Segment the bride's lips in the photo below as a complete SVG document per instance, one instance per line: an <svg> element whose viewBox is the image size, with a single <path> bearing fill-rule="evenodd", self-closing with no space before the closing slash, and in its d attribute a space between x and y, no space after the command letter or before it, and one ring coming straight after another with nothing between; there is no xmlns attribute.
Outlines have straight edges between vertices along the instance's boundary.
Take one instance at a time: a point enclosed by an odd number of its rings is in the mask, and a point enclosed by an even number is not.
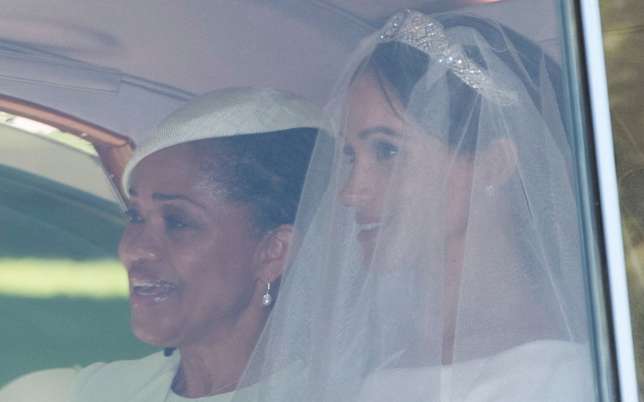
<svg viewBox="0 0 644 402"><path fill-rule="evenodd" d="M373 217L369 217L362 215L358 214L355 219L357 226L358 232L357 236L358 240L362 242L366 241L370 241L374 240L380 230L385 226L385 221L381 218Z"/></svg>
<svg viewBox="0 0 644 402"><path fill-rule="evenodd" d="M380 222L376 222L378 223L364 224L358 225L358 232L357 237L360 242L366 241L371 241L377 236L379 229L385 225Z"/></svg>
<svg viewBox="0 0 644 402"><path fill-rule="evenodd" d="M159 279L139 278L130 278L130 298L133 304L150 305L154 305L162 303L168 299L177 291L178 287L175 283Z"/></svg>

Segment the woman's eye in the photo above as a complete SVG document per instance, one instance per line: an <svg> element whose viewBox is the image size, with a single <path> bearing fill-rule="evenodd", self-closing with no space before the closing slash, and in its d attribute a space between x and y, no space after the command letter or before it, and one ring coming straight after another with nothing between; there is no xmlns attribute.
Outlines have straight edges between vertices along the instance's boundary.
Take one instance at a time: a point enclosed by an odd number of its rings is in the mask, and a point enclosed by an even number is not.
<svg viewBox="0 0 644 402"><path fill-rule="evenodd" d="M343 158L343 162L350 164L354 163L356 157L355 152L352 147L348 146L345 146L342 150Z"/></svg>
<svg viewBox="0 0 644 402"><path fill-rule="evenodd" d="M176 216L170 215L164 217L165 225L167 229L172 230L180 230L188 228L190 225L183 218Z"/></svg>
<svg viewBox="0 0 644 402"><path fill-rule="evenodd" d="M124 214L125 214L126 218L129 223L134 224L142 223L143 221L142 217L140 215L136 209L131 208L126 210Z"/></svg>
<svg viewBox="0 0 644 402"><path fill-rule="evenodd" d="M396 156L399 152L399 148L395 145L385 141L379 141L374 144L376 156L377 160L381 161L385 161L390 159Z"/></svg>

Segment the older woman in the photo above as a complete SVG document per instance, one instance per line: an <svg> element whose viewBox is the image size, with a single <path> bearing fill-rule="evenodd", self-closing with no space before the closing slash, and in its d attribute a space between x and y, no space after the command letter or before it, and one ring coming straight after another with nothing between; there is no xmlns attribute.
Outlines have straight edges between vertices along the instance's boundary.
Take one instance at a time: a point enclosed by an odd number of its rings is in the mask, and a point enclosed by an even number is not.
<svg viewBox="0 0 644 402"><path fill-rule="evenodd" d="M83 369L74 376L70 401L177 401L188 400L227 401L236 386L271 310L295 235L293 224L304 179L319 129L325 128L325 121L317 107L297 97L270 89L234 88L220 90L198 97L168 117L137 150L125 170L123 184L128 196L127 224L119 248L119 255L126 268L130 286L131 325L136 336L143 341L166 350L139 360L97 363ZM47 376L39 375L31 380L46 386Z"/></svg>

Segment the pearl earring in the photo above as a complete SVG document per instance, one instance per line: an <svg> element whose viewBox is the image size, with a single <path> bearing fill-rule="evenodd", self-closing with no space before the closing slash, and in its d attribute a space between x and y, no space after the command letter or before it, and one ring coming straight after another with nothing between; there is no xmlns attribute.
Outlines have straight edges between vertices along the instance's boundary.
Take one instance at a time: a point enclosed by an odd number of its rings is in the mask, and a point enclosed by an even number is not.
<svg viewBox="0 0 644 402"><path fill-rule="evenodd" d="M486 186L485 191L488 197L490 197L494 196L495 189L493 185L489 184L491 185Z"/></svg>
<svg viewBox="0 0 644 402"><path fill-rule="evenodd" d="M268 307L272 304L273 300L273 298L271 294L270 293L271 283L269 280L266 285L266 290L263 296L262 297L262 304L264 307Z"/></svg>

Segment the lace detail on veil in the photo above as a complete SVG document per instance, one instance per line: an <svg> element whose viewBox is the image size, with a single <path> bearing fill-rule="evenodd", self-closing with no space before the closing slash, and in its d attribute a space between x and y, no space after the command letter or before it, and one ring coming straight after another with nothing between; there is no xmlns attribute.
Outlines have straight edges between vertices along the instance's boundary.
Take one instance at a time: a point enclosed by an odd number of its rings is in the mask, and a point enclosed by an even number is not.
<svg viewBox="0 0 644 402"><path fill-rule="evenodd" d="M514 105L518 100L518 96L515 91L502 87L500 83L494 81L473 61L467 57L461 47L451 44L441 23L429 16L414 10L402 10L391 17L381 30L378 37L381 42L400 42L413 47L425 53L450 70L467 85L474 89L489 100L500 105Z"/></svg>

